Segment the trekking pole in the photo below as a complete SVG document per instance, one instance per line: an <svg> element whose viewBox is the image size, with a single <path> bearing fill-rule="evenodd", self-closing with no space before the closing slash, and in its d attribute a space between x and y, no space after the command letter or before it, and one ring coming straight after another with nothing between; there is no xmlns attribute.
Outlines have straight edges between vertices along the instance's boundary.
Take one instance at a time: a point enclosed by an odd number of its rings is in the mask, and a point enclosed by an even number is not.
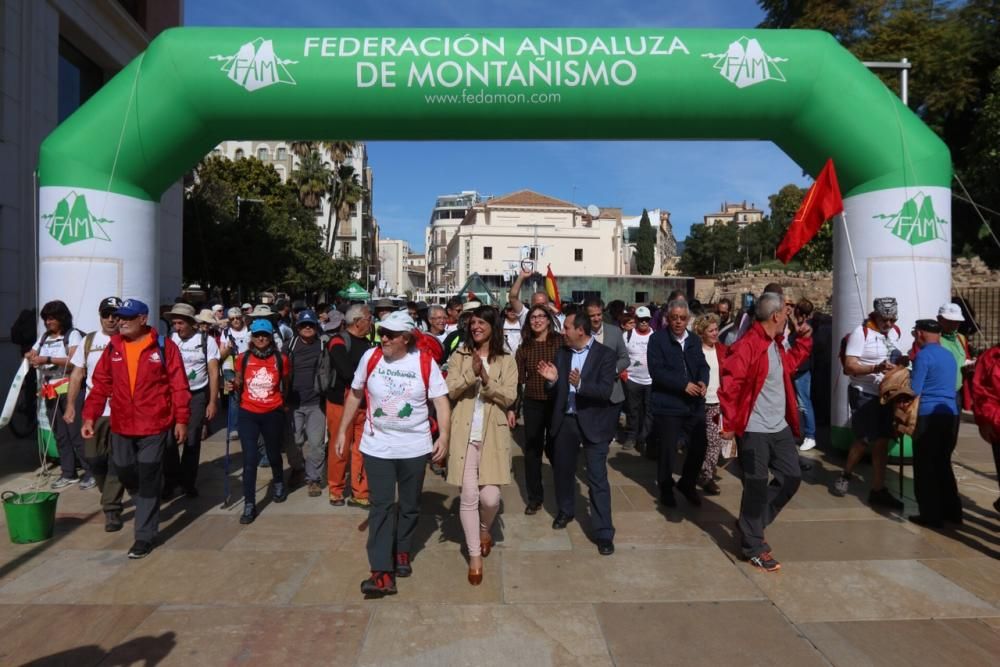
<svg viewBox="0 0 1000 667"><path fill-rule="evenodd" d="M224 500L221 507L223 510L227 507L229 500L229 492L230 440L230 436L232 429L232 412L229 405L226 405L227 415L227 423L225 441L224 472ZM228 396L228 400L232 401L232 396Z"/></svg>

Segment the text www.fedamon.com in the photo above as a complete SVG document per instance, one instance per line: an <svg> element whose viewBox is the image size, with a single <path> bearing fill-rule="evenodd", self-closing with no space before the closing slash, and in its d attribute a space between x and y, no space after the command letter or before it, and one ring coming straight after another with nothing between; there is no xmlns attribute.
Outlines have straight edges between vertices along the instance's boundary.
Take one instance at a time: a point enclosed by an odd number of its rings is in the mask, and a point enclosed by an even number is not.
<svg viewBox="0 0 1000 667"><path fill-rule="evenodd" d="M475 91L463 90L459 93L443 94L428 94L424 96L426 104L469 104L476 105L499 104L552 104L561 102L561 93L494 93L483 90Z"/></svg>

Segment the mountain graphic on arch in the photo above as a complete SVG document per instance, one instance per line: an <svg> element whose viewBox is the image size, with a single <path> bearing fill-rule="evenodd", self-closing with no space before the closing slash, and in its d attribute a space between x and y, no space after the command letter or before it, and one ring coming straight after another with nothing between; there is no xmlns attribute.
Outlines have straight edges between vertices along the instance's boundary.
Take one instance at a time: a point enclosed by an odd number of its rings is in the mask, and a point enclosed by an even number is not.
<svg viewBox="0 0 1000 667"><path fill-rule="evenodd" d="M111 242L110 237L103 226L114 222L109 219L96 217L89 209L85 195L80 195L72 191L57 203L54 211L49 214L42 214L42 219L47 221L46 228L50 236L64 246L90 239L94 239Z"/></svg>
<svg viewBox="0 0 1000 667"><path fill-rule="evenodd" d="M906 200L899 211L894 214L881 214L872 216L876 219L885 220L885 228L890 230L893 235L915 246L927 242L935 240L948 241L944 228L948 221L938 217L934 209L932 199L920 191L911 198Z"/></svg>

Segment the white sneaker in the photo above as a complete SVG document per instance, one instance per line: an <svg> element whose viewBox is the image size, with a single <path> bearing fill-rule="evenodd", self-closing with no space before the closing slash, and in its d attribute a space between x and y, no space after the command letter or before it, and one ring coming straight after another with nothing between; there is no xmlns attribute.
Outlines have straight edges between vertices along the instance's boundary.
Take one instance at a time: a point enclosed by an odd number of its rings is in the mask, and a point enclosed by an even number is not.
<svg viewBox="0 0 1000 667"><path fill-rule="evenodd" d="M814 438L806 437L803 441L799 448L800 451L808 451L816 447L816 442Z"/></svg>

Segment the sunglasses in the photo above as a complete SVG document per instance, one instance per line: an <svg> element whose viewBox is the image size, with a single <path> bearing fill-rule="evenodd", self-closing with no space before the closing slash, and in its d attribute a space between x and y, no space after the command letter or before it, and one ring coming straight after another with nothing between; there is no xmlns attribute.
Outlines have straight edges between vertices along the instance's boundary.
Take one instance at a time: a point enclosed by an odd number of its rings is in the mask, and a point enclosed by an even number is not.
<svg viewBox="0 0 1000 667"><path fill-rule="evenodd" d="M396 332L387 330L381 331L381 340L392 340L400 337L404 334L401 332Z"/></svg>
<svg viewBox="0 0 1000 667"><path fill-rule="evenodd" d="M305 328L310 328L315 329L316 324L310 323L303 323L298 325L300 329Z"/></svg>
<svg viewBox="0 0 1000 667"><path fill-rule="evenodd" d="M271 338L272 336L273 335L266 332L257 332L252 335L253 338Z"/></svg>
<svg viewBox="0 0 1000 667"><path fill-rule="evenodd" d="M105 311L100 314L101 319L119 319L119 318L114 311Z"/></svg>

